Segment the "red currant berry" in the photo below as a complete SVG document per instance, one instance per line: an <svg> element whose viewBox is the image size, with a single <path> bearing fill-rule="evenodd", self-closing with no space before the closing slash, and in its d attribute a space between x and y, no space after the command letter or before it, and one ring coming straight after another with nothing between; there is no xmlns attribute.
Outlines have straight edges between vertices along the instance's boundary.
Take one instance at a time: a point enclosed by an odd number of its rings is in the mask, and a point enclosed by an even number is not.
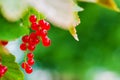
<svg viewBox="0 0 120 80"><path fill-rule="evenodd" d="M2 77L3 76L5 72L4 69L0 68L0 77Z"/></svg>
<svg viewBox="0 0 120 80"><path fill-rule="evenodd" d="M28 53L27 55L28 59L32 59L34 56L34 54L32 53Z"/></svg>
<svg viewBox="0 0 120 80"><path fill-rule="evenodd" d="M2 69L4 70L4 74L7 70L7 67L6 66L2 66Z"/></svg>
<svg viewBox="0 0 120 80"><path fill-rule="evenodd" d="M45 22L44 20L39 20L38 22L41 28L44 26Z"/></svg>
<svg viewBox="0 0 120 80"><path fill-rule="evenodd" d="M33 71L32 67L28 66L30 67L28 67L25 69L26 73L31 74Z"/></svg>
<svg viewBox="0 0 120 80"><path fill-rule="evenodd" d="M25 43L27 43L29 41L29 37L30 36L26 35L22 37L22 41Z"/></svg>
<svg viewBox="0 0 120 80"><path fill-rule="evenodd" d="M30 44L29 43L28 48L30 51L34 51L35 49L35 45Z"/></svg>
<svg viewBox="0 0 120 80"><path fill-rule="evenodd" d="M46 21L44 27L43 25L44 29L49 30L50 28L50 24L47 22Z"/></svg>
<svg viewBox="0 0 120 80"><path fill-rule="evenodd" d="M50 28L50 24L44 20L39 20L39 24L42 29L44 29L49 30Z"/></svg>
<svg viewBox="0 0 120 80"><path fill-rule="evenodd" d="M43 45L47 47L50 46L51 42L51 40L46 36L47 37L42 37L42 41Z"/></svg>
<svg viewBox="0 0 120 80"><path fill-rule="evenodd" d="M27 49L27 45L24 43L23 42L20 46L20 49L24 51Z"/></svg>
<svg viewBox="0 0 120 80"><path fill-rule="evenodd" d="M29 66L28 63L24 62L21 64L21 66L24 70L25 69Z"/></svg>
<svg viewBox="0 0 120 80"><path fill-rule="evenodd" d="M1 41L2 45L6 46L8 43L8 41Z"/></svg>
<svg viewBox="0 0 120 80"><path fill-rule="evenodd" d="M35 33L39 36L43 37L47 35L47 30L43 29L40 30Z"/></svg>
<svg viewBox="0 0 120 80"><path fill-rule="evenodd" d="M37 44L41 41L40 40L36 38L37 39L34 39L35 44Z"/></svg>
<svg viewBox="0 0 120 80"><path fill-rule="evenodd" d="M33 30L37 30L35 31L39 30L39 24L35 22L31 24L32 31Z"/></svg>
<svg viewBox="0 0 120 80"><path fill-rule="evenodd" d="M27 63L31 66L34 65L34 59L28 59Z"/></svg>
<svg viewBox="0 0 120 80"><path fill-rule="evenodd" d="M31 15L29 19L30 22L32 23L37 21L37 19L35 15Z"/></svg>
<svg viewBox="0 0 120 80"><path fill-rule="evenodd" d="M30 34L30 39L32 39L37 38L37 34L33 32Z"/></svg>

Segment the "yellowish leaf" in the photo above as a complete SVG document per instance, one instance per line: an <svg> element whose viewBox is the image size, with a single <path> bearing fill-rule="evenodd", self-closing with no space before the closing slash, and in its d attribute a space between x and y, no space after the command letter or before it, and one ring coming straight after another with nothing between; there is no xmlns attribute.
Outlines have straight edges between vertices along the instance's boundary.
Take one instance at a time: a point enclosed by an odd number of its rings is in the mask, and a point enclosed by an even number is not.
<svg viewBox="0 0 120 80"><path fill-rule="evenodd" d="M111 9L116 11L119 12L120 12L120 10L117 6L117 4L113 1L115 0L97 0L97 3Z"/></svg>

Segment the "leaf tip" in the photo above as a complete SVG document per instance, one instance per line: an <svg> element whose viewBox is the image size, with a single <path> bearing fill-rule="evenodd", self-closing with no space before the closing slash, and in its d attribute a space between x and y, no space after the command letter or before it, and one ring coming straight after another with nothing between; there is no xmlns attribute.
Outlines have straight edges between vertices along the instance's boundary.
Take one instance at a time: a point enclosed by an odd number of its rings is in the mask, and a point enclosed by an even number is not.
<svg viewBox="0 0 120 80"><path fill-rule="evenodd" d="M80 41L79 40L76 29L74 28L76 27L71 27L69 30L69 31L76 41Z"/></svg>

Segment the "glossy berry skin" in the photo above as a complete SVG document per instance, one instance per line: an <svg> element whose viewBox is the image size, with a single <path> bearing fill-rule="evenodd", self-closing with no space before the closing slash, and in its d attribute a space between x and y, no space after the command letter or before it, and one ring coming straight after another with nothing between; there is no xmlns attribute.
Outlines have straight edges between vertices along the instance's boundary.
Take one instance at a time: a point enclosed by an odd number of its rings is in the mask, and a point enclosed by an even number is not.
<svg viewBox="0 0 120 80"><path fill-rule="evenodd" d="M27 55L28 59L32 59L34 56L34 54L32 53L28 53Z"/></svg>
<svg viewBox="0 0 120 80"><path fill-rule="evenodd" d="M23 68L24 69L28 67L29 66L28 63L24 62L21 64L22 69Z"/></svg>
<svg viewBox="0 0 120 80"><path fill-rule="evenodd" d="M1 41L1 43L4 47L5 46L8 44L8 41Z"/></svg>
<svg viewBox="0 0 120 80"><path fill-rule="evenodd" d="M42 42L45 47L46 47L50 46L51 42L51 40L46 36L44 37L42 37Z"/></svg>
<svg viewBox="0 0 120 80"><path fill-rule="evenodd" d="M27 45L24 43L23 42L20 46L20 49L24 51L27 49Z"/></svg>
<svg viewBox="0 0 120 80"><path fill-rule="evenodd" d="M3 75L4 77L4 75L7 71L7 67L2 65L1 63L0 66L0 79Z"/></svg>
<svg viewBox="0 0 120 80"><path fill-rule="evenodd" d="M29 37L30 36L26 35L22 37L22 41L25 43L27 43L29 41Z"/></svg>
<svg viewBox="0 0 120 80"><path fill-rule="evenodd" d="M35 33L39 36L44 37L47 35L47 30L43 29L40 30Z"/></svg>
<svg viewBox="0 0 120 80"><path fill-rule="evenodd" d="M28 67L25 69L26 73L31 74L33 71L32 67L28 66L30 67Z"/></svg>
<svg viewBox="0 0 120 80"><path fill-rule="evenodd" d="M30 39L32 39L37 38L37 34L34 32L33 31L30 35Z"/></svg>
<svg viewBox="0 0 120 80"><path fill-rule="evenodd" d="M6 66L2 66L2 69L4 70L4 74L7 70L7 67Z"/></svg>
<svg viewBox="0 0 120 80"><path fill-rule="evenodd" d="M38 22L41 28L47 30L51 29L50 28L50 24L44 20L39 20L39 22Z"/></svg>
<svg viewBox="0 0 120 80"><path fill-rule="evenodd" d="M28 59L27 63L31 66L34 65L34 59Z"/></svg>
<svg viewBox="0 0 120 80"><path fill-rule="evenodd" d="M31 24L31 29L36 31L39 30L39 24L35 22Z"/></svg>
<svg viewBox="0 0 120 80"><path fill-rule="evenodd" d="M29 44L28 46L28 50L33 51L35 50L35 45Z"/></svg>
<svg viewBox="0 0 120 80"><path fill-rule="evenodd" d="M33 23L37 21L37 19L35 15L32 15L29 17L29 21L32 23Z"/></svg>

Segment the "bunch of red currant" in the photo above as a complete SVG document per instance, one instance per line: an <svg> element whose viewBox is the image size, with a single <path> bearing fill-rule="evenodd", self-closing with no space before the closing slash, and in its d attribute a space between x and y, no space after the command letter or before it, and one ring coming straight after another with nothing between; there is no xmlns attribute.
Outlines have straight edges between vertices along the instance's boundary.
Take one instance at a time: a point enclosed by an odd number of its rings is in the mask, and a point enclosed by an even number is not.
<svg viewBox="0 0 120 80"><path fill-rule="evenodd" d="M29 18L29 20L31 23L31 29L34 31L28 35L23 36L22 39L22 44L20 45L20 49L24 51L27 51L28 52L27 56L28 60L22 63L22 65L21 65L24 70L25 68L26 73L30 74L31 73L33 72L32 67L30 66L34 65L34 61L33 57L34 57L33 51L35 50L36 45L40 43L41 40L44 47L45 46L50 46L51 42L52 41L48 38L47 33L47 32L50 28L50 24L44 20L39 20L37 23L37 19L35 15L31 15Z"/></svg>
<svg viewBox="0 0 120 80"><path fill-rule="evenodd" d="M1 63L0 65L0 79L7 71L7 67L2 65Z"/></svg>

